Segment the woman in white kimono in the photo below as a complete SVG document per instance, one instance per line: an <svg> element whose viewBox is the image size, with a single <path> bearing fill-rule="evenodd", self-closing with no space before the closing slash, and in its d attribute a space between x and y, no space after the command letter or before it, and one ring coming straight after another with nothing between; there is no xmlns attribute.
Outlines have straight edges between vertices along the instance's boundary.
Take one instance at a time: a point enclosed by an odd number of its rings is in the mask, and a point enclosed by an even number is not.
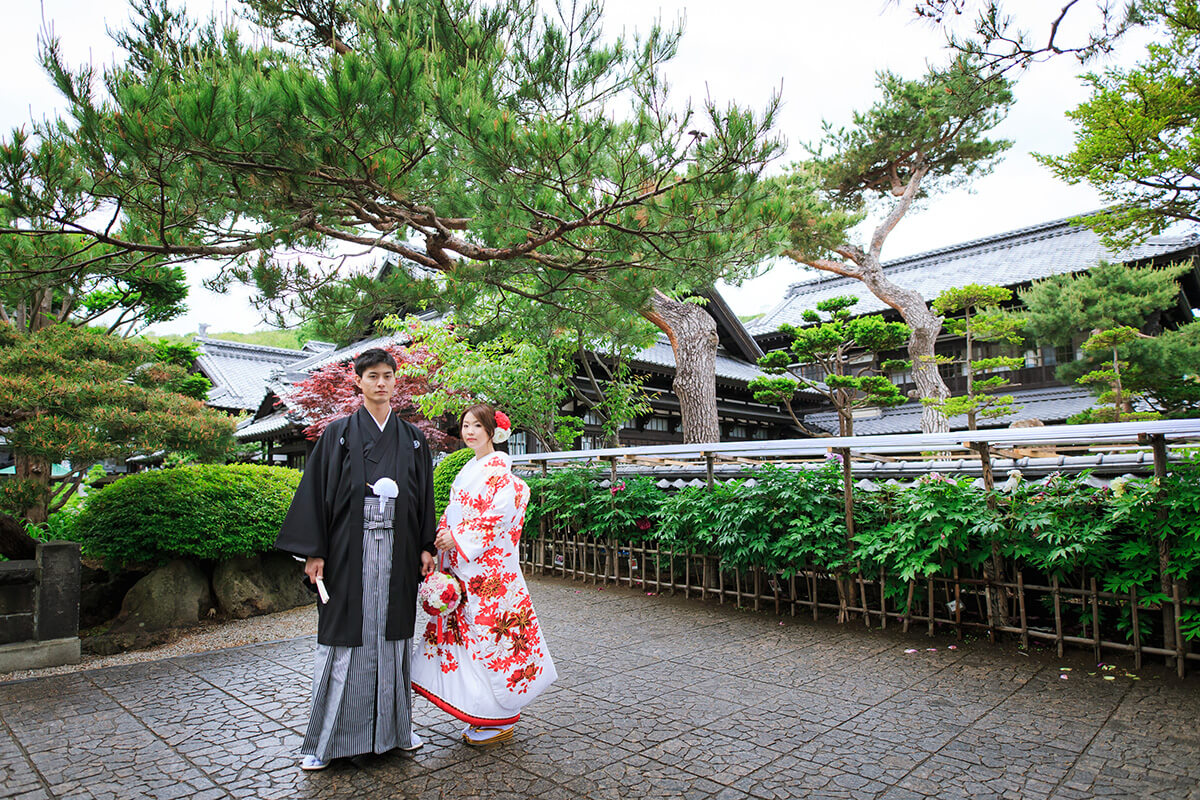
<svg viewBox="0 0 1200 800"><path fill-rule="evenodd" d="M505 441L512 429L507 417L486 404L476 404L463 414L460 435L476 456L461 469L452 486L449 504L438 525L436 543L440 559L468 590L457 609L429 620L413 661L412 682L414 690L468 725L461 734L466 743L475 746L493 745L511 738L521 709L555 681L557 673L547 650L519 564L518 545L529 495L528 486L511 472L509 454L496 451L493 444Z"/></svg>

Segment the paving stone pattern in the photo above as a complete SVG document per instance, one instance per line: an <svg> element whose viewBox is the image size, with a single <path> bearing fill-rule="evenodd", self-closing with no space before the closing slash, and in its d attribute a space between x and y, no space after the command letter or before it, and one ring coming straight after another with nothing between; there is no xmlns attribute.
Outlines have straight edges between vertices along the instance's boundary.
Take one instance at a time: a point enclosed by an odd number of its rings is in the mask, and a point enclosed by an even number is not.
<svg viewBox="0 0 1200 800"><path fill-rule="evenodd" d="M1064 663L971 641L948 650L949 640L786 618L625 590L532 577L531 588L561 679L528 709L513 741L483 752L458 741L459 724L419 698L415 719L427 745L414 755L392 753L336 762L323 773L302 773L295 765L307 713L313 639L306 638L0 685L0 798L211 799L224 798L487 798L598 798L887 798L1055 798L1200 798L1200 678L1175 679L1165 670L1148 667L1135 682L1123 670L1099 671L1081 656Z"/></svg>

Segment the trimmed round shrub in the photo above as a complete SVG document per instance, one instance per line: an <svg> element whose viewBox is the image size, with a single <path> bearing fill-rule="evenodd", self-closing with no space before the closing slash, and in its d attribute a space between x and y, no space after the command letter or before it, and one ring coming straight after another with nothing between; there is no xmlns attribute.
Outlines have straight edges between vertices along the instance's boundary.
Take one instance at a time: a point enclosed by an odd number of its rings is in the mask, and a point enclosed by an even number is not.
<svg viewBox="0 0 1200 800"><path fill-rule="evenodd" d="M86 553L117 562L164 562L175 558L221 560L271 551L302 474L296 469L255 465L194 465L130 475L117 481L92 496L75 522L76 537Z"/></svg>
<svg viewBox="0 0 1200 800"><path fill-rule="evenodd" d="M445 456L437 465L434 470L434 488L436 513L439 519L444 512L449 502L451 489L453 482L461 470L474 456L474 452L468 447L464 447Z"/></svg>

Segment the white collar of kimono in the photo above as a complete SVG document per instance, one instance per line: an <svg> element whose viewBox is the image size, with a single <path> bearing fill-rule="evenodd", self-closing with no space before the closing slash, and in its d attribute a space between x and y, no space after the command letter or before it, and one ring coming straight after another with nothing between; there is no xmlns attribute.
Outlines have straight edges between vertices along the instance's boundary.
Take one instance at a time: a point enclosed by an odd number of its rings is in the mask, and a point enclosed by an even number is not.
<svg viewBox="0 0 1200 800"><path fill-rule="evenodd" d="M499 459L501 464L506 467L511 467L511 455L502 451L496 450L481 458L476 457L470 460L472 464L483 465L495 459Z"/></svg>
<svg viewBox="0 0 1200 800"><path fill-rule="evenodd" d="M392 410L389 408L387 416L381 424L368 409L366 412L368 415L376 424L381 432L385 429L386 425L392 414Z"/></svg>

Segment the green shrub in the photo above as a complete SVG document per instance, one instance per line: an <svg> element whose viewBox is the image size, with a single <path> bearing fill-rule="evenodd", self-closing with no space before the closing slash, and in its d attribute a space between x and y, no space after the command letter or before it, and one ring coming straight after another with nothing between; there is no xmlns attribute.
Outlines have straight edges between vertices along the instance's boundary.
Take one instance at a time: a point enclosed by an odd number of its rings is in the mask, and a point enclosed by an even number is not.
<svg viewBox="0 0 1200 800"><path fill-rule="evenodd" d="M434 469L434 486L435 506L437 517L440 518L449 502L451 489L453 482L461 470L475 454L470 448L464 447L445 456Z"/></svg>
<svg viewBox="0 0 1200 800"><path fill-rule="evenodd" d="M130 475L94 494L74 523L75 534L85 553L116 562L163 562L175 558L219 560L270 551L302 474L292 469L254 465L196 465Z"/></svg>
<svg viewBox="0 0 1200 800"><path fill-rule="evenodd" d="M748 479L660 492L651 478L641 476L620 478L616 488L602 486L608 471L586 467L566 467L526 478L532 490L525 535L538 536L538 522L545 519L549 531L631 542L651 541L678 551L716 556L731 569L759 568L786 576L803 567L891 575L887 589L891 603L906 602L906 581L949 575L957 568L964 577L979 575L994 549L1003 558L1008 579L1023 569L1027 582L1057 579L1066 587L1083 588L1093 576L1105 590L1122 594L1135 589L1144 604L1172 601L1159 591L1158 542L1167 542L1170 574L1192 588L1200 583L1200 462L1200 457L1175 464L1161 487L1153 478L1114 481L1112 487L1096 488L1087 473L1019 483L1013 491L987 493L971 478L929 474L907 487L855 488L855 550L848 554L839 464L832 462L816 469L755 468ZM1186 637L1200 641L1200 608L1185 610L1180 624ZM1118 618L1114 624L1127 632L1132 621ZM1200 600L1190 588L1186 604ZM1139 624L1148 626L1150 615L1142 614Z"/></svg>
<svg viewBox="0 0 1200 800"><path fill-rule="evenodd" d="M654 479L646 476L632 476L617 480L615 485L592 495L592 501L587 508L590 521L589 532L598 538L617 539L624 542L641 541L654 538L655 510L662 500L662 491L658 488Z"/></svg>
<svg viewBox="0 0 1200 800"><path fill-rule="evenodd" d="M582 466L571 466L555 470L544 476L538 475L522 476L530 488L530 499L525 518L523 533L527 538L535 538L539 533L540 521L544 518L550 525L581 532L591 532L594 518L611 495L609 490L599 486L605 475L597 468Z"/></svg>
<svg viewBox="0 0 1200 800"><path fill-rule="evenodd" d="M990 553L990 538L999 528L998 516L988 508L983 490L975 488L970 477L954 477L932 473L922 477L911 487L898 492L891 498L894 519L880 529L865 527L856 531L855 557L875 570L881 567L905 581L952 573L954 566L977 568Z"/></svg>

